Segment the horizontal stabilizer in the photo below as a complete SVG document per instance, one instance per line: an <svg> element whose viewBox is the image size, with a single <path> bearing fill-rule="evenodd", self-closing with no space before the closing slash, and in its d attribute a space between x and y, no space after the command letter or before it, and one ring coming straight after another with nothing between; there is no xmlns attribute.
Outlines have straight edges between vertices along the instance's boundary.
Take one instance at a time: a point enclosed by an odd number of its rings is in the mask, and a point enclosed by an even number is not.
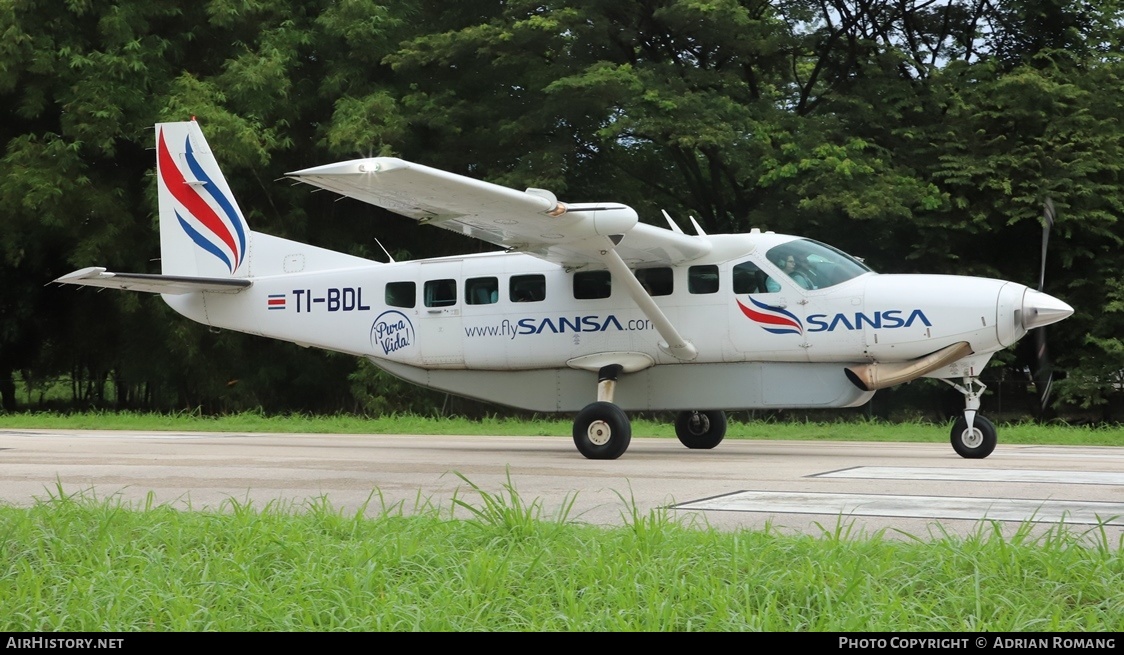
<svg viewBox="0 0 1124 655"><path fill-rule="evenodd" d="M243 278L216 278L109 272L103 267L88 267L60 277L53 282L154 293L177 295L203 291L222 293L236 293L252 285L251 280Z"/></svg>

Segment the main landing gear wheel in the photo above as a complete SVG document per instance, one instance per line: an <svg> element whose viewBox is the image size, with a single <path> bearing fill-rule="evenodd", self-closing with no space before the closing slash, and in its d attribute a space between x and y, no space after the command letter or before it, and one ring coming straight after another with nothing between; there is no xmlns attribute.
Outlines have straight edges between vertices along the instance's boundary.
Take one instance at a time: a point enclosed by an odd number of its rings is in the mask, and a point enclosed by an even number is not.
<svg viewBox="0 0 1124 655"><path fill-rule="evenodd" d="M599 401L587 405L576 417L573 429L573 436L576 447L587 459L617 459L628 449L631 438L631 425L626 413L618 406L610 402Z"/></svg>
<svg viewBox="0 0 1124 655"><path fill-rule="evenodd" d="M726 415L723 411L713 410L711 411L690 411L680 412L676 419L675 426L676 434L681 443L688 448L695 449L711 449L715 447L723 440L727 427Z"/></svg>
<svg viewBox="0 0 1124 655"><path fill-rule="evenodd" d="M950 434L952 447L962 458L979 459L985 458L991 454L997 445L997 434L996 429L992 422L983 416L975 415L973 423L973 428L968 431L966 418L961 416L954 423Z"/></svg>

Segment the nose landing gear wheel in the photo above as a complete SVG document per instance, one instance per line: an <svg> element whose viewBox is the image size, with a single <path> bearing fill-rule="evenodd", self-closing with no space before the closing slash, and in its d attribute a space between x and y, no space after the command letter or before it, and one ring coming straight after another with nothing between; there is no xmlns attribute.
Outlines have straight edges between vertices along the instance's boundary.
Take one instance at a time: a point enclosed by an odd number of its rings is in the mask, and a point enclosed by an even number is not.
<svg viewBox="0 0 1124 655"><path fill-rule="evenodd" d="M726 417L724 412L716 410L710 411L686 411L678 414L675 425L677 437L684 446L693 449L711 449L715 447L723 440L727 427Z"/></svg>
<svg viewBox="0 0 1124 655"><path fill-rule="evenodd" d="M573 436L576 447L587 459L617 459L628 449L631 438L631 429L630 422L625 412L616 405L609 402L599 401L587 405L576 417L573 429Z"/></svg>
<svg viewBox="0 0 1124 655"><path fill-rule="evenodd" d="M992 453L997 443L997 431L991 421L980 415L976 415L973 422L973 428L968 431L966 419L961 415L954 423L950 435L952 447L962 458L979 459L985 458Z"/></svg>

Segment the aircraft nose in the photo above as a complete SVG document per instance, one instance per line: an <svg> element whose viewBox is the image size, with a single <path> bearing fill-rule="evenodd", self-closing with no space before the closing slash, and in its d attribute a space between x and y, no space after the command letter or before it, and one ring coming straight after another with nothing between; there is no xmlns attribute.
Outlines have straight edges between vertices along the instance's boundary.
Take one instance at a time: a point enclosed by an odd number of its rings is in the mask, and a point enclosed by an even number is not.
<svg viewBox="0 0 1124 655"><path fill-rule="evenodd" d="M1067 318L1074 313L1073 307L1062 301L1045 293L1029 289L1024 294L1021 313L1024 329L1029 330L1052 324Z"/></svg>

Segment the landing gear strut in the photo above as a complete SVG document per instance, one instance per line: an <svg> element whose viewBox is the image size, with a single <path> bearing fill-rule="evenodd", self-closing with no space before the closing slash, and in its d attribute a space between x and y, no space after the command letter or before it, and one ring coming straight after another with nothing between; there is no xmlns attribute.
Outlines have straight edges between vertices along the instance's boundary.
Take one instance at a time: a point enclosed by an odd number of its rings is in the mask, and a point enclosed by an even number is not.
<svg viewBox="0 0 1124 655"><path fill-rule="evenodd" d="M578 451L588 459L616 459L625 453L631 441L631 426L627 414L613 402L617 378L625 368L617 363L601 367L598 371L597 401L586 406L578 413L573 426L573 438ZM723 440L727 427L726 414L719 410L679 412L675 422L676 434L681 443L690 449L713 449Z"/></svg>
<svg viewBox="0 0 1124 655"><path fill-rule="evenodd" d="M617 459L626 451L631 439L630 421L624 411L611 402L598 401L587 405L578 415L574 422L573 433L574 442L580 452L588 459Z"/></svg>
<svg viewBox="0 0 1124 655"><path fill-rule="evenodd" d="M987 387L975 377L964 377L962 386L943 378L942 380L963 394L965 398L965 414L954 422L950 436L952 447L961 457L973 459L985 458L992 453L997 443L997 435L995 426L991 421L977 413L980 406L980 397Z"/></svg>
<svg viewBox="0 0 1124 655"><path fill-rule="evenodd" d="M598 375L598 400L582 409L575 420L573 428L573 437L576 447L588 459L617 459L628 449L631 438L631 425L626 413L612 402L615 389L616 379L623 367L615 364L600 368Z"/></svg>

